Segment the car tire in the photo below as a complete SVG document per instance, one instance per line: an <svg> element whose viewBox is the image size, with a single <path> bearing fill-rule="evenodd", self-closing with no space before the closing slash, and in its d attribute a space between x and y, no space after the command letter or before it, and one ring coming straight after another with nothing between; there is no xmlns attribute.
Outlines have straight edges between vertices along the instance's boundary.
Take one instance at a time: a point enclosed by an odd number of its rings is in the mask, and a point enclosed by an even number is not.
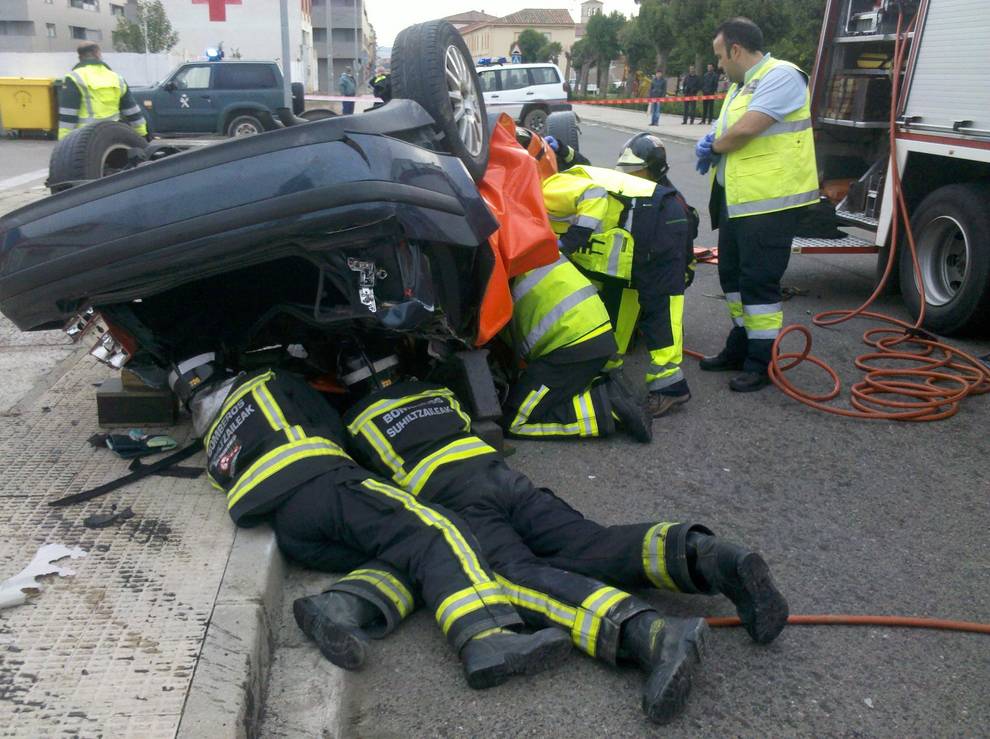
<svg viewBox="0 0 990 739"><path fill-rule="evenodd" d="M476 181L483 177L488 163L490 133L481 88L471 55L458 31L448 21L431 21L404 28L395 40L392 55L392 97L411 99L420 104L433 118L446 150L459 158Z"/></svg>
<svg viewBox="0 0 990 739"><path fill-rule="evenodd" d="M522 119L522 125L541 136L548 132L546 128L548 118L547 109L540 107L532 108L525 112Z"/></svg>
<svg viewBox="0 0 990 739"><path fill-rule="evenodd" d="M132 149L144 149L147 145L145 139L128 125L115 121L101 121L74 130L55 145L50 158L48 184L53 193L68 189L74 181L98 179L133 167Z"/></svg>
<svg viewBox="0 0 990 739"><path fill-rule="evenodd" d="M554 137L557 141L570 147L576 151L580 151L579 142L579 131L576 114L571 111L560 111L551 114L547 117L545 134Z"/></svg>
<svg viewBox="0 0 990 739"><path fill-rule="evenodd" d="M308 121L312 121L321 120L329 118L334 118L339 115L333 111L326 109L312 109L298 114L300 118L302 118Z"/></svg>
<svg viewBox="0 0 990 739"><path fill-rule="evenodd" d="M260 120L256 117L251 115L237 115L228 123L226 131L229 138L240 137L260 134L266 130Z"/></svg>
<svg viewBox="0 0 990 739"><path fill-rule="evenodd" d="M974 184L944 186L929 194L916 209L911 221L926 298L924 327L939 334L967 333L977 329L985 329L990 318L990 186ZM917 317L922 299L915 278L909 248L900 252L900 284L902 296L912 316Z"/></svg>
<svg viewBox="0 0 990 739"><path fill-rule="evenodd" d="M302 83L294 82L290 86L291 89L292 111L294 115L299 115L305 110L305 89Z"/></svg>

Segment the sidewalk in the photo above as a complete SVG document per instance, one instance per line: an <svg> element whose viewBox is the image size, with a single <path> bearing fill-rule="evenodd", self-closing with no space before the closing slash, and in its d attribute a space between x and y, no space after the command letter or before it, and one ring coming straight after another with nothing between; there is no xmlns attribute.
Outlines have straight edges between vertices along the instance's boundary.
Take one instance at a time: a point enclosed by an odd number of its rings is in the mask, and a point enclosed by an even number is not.
<svg viewBox="0 0 990 739"><path fill-rule="evenodd" d="M263 699L272 623L280 616L281 562L269 529L236 531L222 499L204 480L152 476L84 504L54 509L47 502L123 476L129 464L104 448L94 448L86 440L98 431L95 387L116 374L87 355L95 335L73 344L60 332L22 333L0 316L0 365L7 381L0 387L0 453L5 465L0 487L0 514L5 522L0 540L0 582L21 571L45 543L85 550L85 557L58 562L76 574L41 578L40 592L23 605L0 610L0 700L5 736L46 736L235 737L251 732ZM0 215L46 194L36 185L0 191ZM95 513L109 513L115 503L118 511L130 506L135 517L103 528L86 528L82 520ZM190 426L183 424L163 430L183 444L190 435ZM202 454L184 465L202 466Z"/></svg>
<svg viewBox="0 0 990 739"><path fill-rule="evenodd" d="M655 127L649 125L650 116L647 112L623 109L612 105L592 105L576 103L571 106L581 121L636 132L644 131L657 133L663 139L675 140L693 144L710 130L710 126L698 123L681 125L681 115L663 112L660 117L659 125Z"/></svg>

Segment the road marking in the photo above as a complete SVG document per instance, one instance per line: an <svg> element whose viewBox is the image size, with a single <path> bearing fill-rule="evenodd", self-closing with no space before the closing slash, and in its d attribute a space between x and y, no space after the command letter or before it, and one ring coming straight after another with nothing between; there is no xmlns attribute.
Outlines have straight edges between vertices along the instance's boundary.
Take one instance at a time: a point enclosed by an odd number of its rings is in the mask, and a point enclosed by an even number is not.
<svg viewBox="0 0 990 739"><path fill-rule="evenodd" d="M27 173L17 176L0 180L0 190L5 190L20 186L47 177L49 171L47 168Z"/></svg>

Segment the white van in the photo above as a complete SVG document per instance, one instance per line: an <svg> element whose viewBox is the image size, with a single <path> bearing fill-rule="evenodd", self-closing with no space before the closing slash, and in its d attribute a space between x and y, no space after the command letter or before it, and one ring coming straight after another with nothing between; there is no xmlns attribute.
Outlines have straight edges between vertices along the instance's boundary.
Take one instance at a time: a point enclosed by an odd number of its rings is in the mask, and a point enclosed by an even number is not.
<svg viewBox="0 0 990 739"><path fill-rule="evenodd" d="M551 63L528 63L516 64L497 62L491 64L482 59L476 68L480 81L486 108L489 113L506 112L521 124L538 133L544 132L548 115L553 112L571 109L564 87L562 74L557 66Z"/></svg>

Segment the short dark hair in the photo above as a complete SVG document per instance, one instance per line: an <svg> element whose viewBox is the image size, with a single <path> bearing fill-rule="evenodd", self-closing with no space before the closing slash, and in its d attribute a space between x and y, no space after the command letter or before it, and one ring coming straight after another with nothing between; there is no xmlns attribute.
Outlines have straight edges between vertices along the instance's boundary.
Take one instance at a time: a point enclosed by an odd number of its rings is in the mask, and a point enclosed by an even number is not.
<svg viewBox="0 0 990 739"><path fill-rule="evenodd" d="M762 30L751 20L744 17L734 17L720 24L713 35L713 40L721 34L727 51L734 43L751 52L763 51L764 40Z"/></svg>
<svg viewBox="0 0 990 739"><path fill-rule="evenodd" d="M97 43L91 42L87 42L79 45L77 48L77 54L80 59L94 57L101 51L101 47Z"/></svg>

